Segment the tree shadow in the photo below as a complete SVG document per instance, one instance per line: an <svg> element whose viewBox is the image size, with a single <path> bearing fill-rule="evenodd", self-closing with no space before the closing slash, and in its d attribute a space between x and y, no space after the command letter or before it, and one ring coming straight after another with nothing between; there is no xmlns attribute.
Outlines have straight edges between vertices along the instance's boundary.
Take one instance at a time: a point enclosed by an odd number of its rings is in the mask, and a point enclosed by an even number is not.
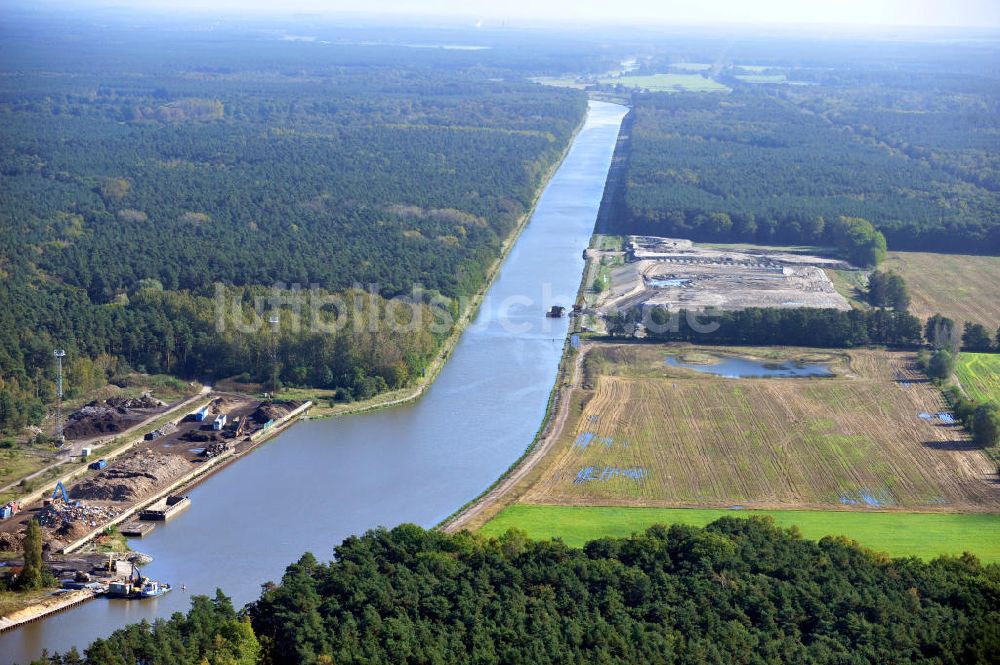
<svg viewBox="0 0 1000 665"><path fill-rule="evenodd" d="M923 442L924 446L935 450L950 451L968 451L981 450L981 447L969 440L950 440L946 441L927 441Z"/></svg>

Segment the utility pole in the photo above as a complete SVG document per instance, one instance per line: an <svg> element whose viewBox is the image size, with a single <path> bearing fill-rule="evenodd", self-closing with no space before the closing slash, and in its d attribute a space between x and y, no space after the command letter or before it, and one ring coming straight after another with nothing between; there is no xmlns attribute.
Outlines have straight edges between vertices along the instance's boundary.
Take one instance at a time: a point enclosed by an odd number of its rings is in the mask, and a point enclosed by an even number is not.
<svg viewBox="0 0 1000 665"><path fill-rule="evenodd" d="M61 410L62 410L63 386L62 360L66 354L64 350L60 349L56 349L53 353L56 360L57 368L57 385L56 394L57 398L56 421L56 432L60 447L64 441Z"/></svg>
<svg viewBox="0 0 1000 665"><path fill-rule="evenodd" d="M271 332L271 338L270 343L272 380L271 385L272 399L277 392L278 378L277 351L277 338L280 327L280 317L276 314L269 315L269 321Z"/></svg>

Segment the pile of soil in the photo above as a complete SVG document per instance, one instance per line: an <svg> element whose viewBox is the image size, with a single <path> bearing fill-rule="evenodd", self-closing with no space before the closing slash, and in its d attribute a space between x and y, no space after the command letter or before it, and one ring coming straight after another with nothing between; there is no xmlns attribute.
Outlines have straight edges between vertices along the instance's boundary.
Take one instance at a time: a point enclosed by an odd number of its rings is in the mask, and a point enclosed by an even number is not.
<svg viewBox="0 0 1000 665"><path fill-rule="evenodd" d="M104 402L108 406L117 409L143 409L158 408L164 404L160 401L147 394L140 398L129 398L118 396L109 398Z"/></svg>
<svg viewBox="0 0 1000 665"><path fill-rule="evenodd" d="M73 542L85 536L94 528L100 524L94 522L92 527L90 522L76 521L65 521L58 526L54 531L53 536L63 542Z"/></svg>
<svg viewBox="0 0 1000 665"><path fill-rule="evenodd" d="M13 533L5 532L0 534L0 551L11 552L20 552L22 549L21 539L22 541L22 533Z"/></svg>
<svg viewBox="0 0 1000 665"><path fill-rule="evenodd" d="M238 404L241 400L227 396L221 396L212 401L209 406L209 412L212 414L219 414L227 412L234 406Z"/></svg>
<svg viewBox="0 0 1000 665"><path fill-rule="evenodd" d="M256 423L261 424L267 423L268 421L280 419L298 407L301 403L294 401L271 401L262 403L254 412L251 417Z"/></svg>
<svg viewBox="0 0 1000 665"><path fill-rule="evenodd" d="M148 415L131 413L137 409L152 409L161 407L163 403L147 394L140 398L112 397L101 403L95 401L90 403L71 415L64 429L64 435L71 440L90 438L108 434L115 434L125 430L139 422Z"/></svg>
<svg viewBox="0 0 1000 665"><path fill-rule="evenodd" d="M76 439L89 438L106 434L114 434L122 431L131 425L124 416L127 411L101 405L92 404L84 407L71 415L67 424L64 429L64 434L67 439Z"/></svg>
<svg viewBox="0 0 1000 665"><path fill-rule="evenodd" d="M183 457L147 451L135 453L116 461L99 474L74 486L71 492L72 499L80 499L111 501L133 501L149 494L158 488L189 470L189 464Z"/></svg>
<svg viewBox="0 0 1000 665"><path fill-rule="evenodd" d="M218 441L219 439L217 434L213 432L204 432L196 430L190 430L184 434L181 438L183 440L196 443L203 443L213 441Z"/></svg>

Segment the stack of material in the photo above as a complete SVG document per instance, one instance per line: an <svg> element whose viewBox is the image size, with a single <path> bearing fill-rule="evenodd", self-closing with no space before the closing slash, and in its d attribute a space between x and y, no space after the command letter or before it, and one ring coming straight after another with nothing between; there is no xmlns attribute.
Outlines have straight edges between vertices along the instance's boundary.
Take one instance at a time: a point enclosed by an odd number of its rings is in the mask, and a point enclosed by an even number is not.
<svg viewBox="0 0 1000 665"><path fill-rule="evenodd" d="M22 533L13 533L5 532L0 534L0 551L7 552L19 552L22 548Z"/></svg>
<svg viewBox="0 0 1000 665"><path fill-rule="evenodd" d="M189 470L189 463L179 456L163 454L147 450L132 454L117 461L97 475L82 482L74 487L71 493L73 498L109 501L134 501L150 494L160 487Z"/></svg>
<svg viewBox="0 0 1000 665"><path fill-rule="evenodd" d="M119 433L128 427L123 416L126 411L103 405L92 404L84 407L70 416L69 421L64 430L65 436L70 439L88 438L105 434Z"/></svg>
<svg viewBox="0 0 1000 665"><path fill-rule="evenodd" d="M255 410L251 417L257 424L263 424L273 420L277 420L285 416L299 406L300 402L290 401L284 401L282 402L272 401L263 403Z"/></svg>
<svg viewBox="0 0 1000 665"><path fill-rule="evenodd" d="M112 397L102 403L92 402L71 415L64 430L65 436L69 439L82 439L121 432L149 416L148 410L161 407L164 403L147 394L140 398Z"/></svg>
<svg viewBox="0 0 1000 665"><path fill-rule="evenodd" d="M145 437L146 440L154 440L172 433L177 430L177 426L173 422L169 422L161 427L149 433Z"/></svg>
<svg viewBox="0 0 1000 665"><path fill-rule="evenodd" d="M163 405L163 402L154 398L148 394L140 398L130 398L118 396L107 399L104 403L112 408L129 410L130 409L142 409L157 408Z"/></svg>
<svg viewBox="0 0 1000 665"><path fill-rule="evenodd" d="M76 502L70 503L59 501L46 506L39 514L37 518L40 526L52 530L59 536L73 539L81 536L90 530L117 516L120 511L113 507L90 506Z"/></svg>
<svg viewBox="0 0 1000 665"><path fill-rule="evenodd" d="M230 448L227 442L216 442L207 446L200 454L205 457L212 458L222 454Z"/></svg>

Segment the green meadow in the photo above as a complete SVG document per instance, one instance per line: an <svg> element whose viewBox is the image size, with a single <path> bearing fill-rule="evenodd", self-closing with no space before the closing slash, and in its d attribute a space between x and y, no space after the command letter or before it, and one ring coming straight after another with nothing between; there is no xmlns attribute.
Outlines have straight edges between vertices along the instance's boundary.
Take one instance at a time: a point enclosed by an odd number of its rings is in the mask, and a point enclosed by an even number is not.
<svg viewBox="0 0 1000 665"><path fill-rule="evenodd" d="M962 352L959 356L956 368L956 372L963 388L971 397L980 402L989 401L1000 404L1000 354Z"/></svg>
<svg viewBox="0 0 1000 665"><path fill-rule="evenodd" d="M863 546L896 557L916 556L928 560L939 555L959 555L966 551L972 552L984 562L1000 562L1000 514L967 514L841 511L786 511L565 506L517 504L510 506L481 528L481 534L496 536L513 527L523 530L532 538L541 539L558 537L571 546L580 546L592 539L607 536L627 536L657 523L703 526L723 516L769 515L779 525L785 527L797 525L805 538L817 540L827 535L843 535L855 540Z"/></svg>

